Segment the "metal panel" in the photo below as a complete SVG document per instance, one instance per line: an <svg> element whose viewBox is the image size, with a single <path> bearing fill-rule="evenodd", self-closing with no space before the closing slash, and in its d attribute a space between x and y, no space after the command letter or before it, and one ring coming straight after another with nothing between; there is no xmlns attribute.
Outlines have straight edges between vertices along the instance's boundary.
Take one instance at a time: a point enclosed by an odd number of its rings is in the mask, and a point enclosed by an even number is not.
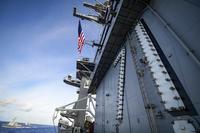
<svg viewBox="0 0 200 133"><path fill-rule="evenodd" d="M96 120L95 128L95 132L100 133L105 132L109 133L111 132L115 133L116 131L116 127L117 103L117 86L118 80L119 64L117 64L116 67L110 67L104 78L100 84L98 88L96 93L97 97L97 101L96 102L98 106L97 105L96 112L96 116L95 120Z"/></svg>
<svg viewBox="0 0 200 133"><path fill-rule="evenodd" d="M165 110L166 107L175 106L180 107L174 99L170 98L172 102L165 107L160 101L163 99L167 101L170 100L159 95L161 92L156 90L166 90L166 88L161 85L158 87L153 78L162 78L161 69L153 64L151 64L151 69L145 64L139 61L146 55L148 60L160 59L158 58L151 58L153 54L148 52L151 48L138 45L140 42L134 37L136 32L133 32L125 44L127 50L126 61L125 84L124 92L123 119L121 122L115 120L117 111L116 104L118 76L119 70L119 64L115 67L111 66L105 74L105 76L97 89L97 104L101 106L96 108L96 119L95 132L121 132L121 133L125 132L130 133L134 132L139 133L157 133L155 132L170 133L179 132L185 129L184 132L189 131L195 131L191 124L184 120L177 120L176 116L171 114ZM177 76L184 88L176 88L180 90L184 89L198 113L200 113L199 84L199 80L200 70L198 66L191 58L180 44L176 37L172 34L155 14L153 14L151 10L147 9L142 17L144 19L157 42ZM161 1L157 0L153 0L151 5L166 21L169 25L180 37L184 41L193 49L199 53L199 46L195 45L200 41L197 35L199 31L199 25L195 23L192 26L192 23L200 18L194 18L200 11L196 6L193 10L193 6L191 2L176 0L178 1L169 1L165 0ZM198 123L199 117L197 113L196 116L190 116L190 114L179 114L178 118L181 119L186 118L196 124L195 127L199 127ZM131 55L131 49L128 45L130 42L136 52L134 61ZM182 100L181 106L186 103L187 97ZM184 20L186 16L188 20L180 22L177 18ZM147 54L142 52L148 49ZM159 74L155 74L157 70L159 70ZM144 93L147 100L143 97ZM170 75L166 75L168 79ZM174 82L174 78L170 80ZM165 82L163 79L161 83ZM126 38L122 39L126 41ZM154 72L152 77L152 71ZM183 127L179 125L185 125Z"/></svg>
<svg viewBox="0 0 200 133"><path fill-rule="evenodd" d="M185 107L182 100L181 99L168 73L154 46L154 45L149 37L142 24L140 23L139 22L135 29L139 40L145 56L145 62L146 60L150 68L153 78L154 79L162 99L162 101L165 107L168 111L181 110L185 108Z"/></svg>
<svg viewBox="0 0 200 133"><path fill-rule="evenodd" d="M124 94L124 90L125 76L125 72L126 56L126 51L125 47L123 47L120 52L116 58L114 62L114 67L116 66L119 61L119 68L118 81L117 92L118 90L117 97L117 117L115 117L119 120L122 120L123 118L123 108Z"/></svg>
<svg viewBox="0 0 200 133"><path fill-rule="evenodd" d="M124 102L125 108L124 106L125 110L123 111L127 113L127 117L124 116L125 120L124 119L124 124L129 124L131 128L129 132L143 133L147 133L151 132L151 130L149 124L148 117L146 113L144 102L142 96L142 92L141 92L139 83L136 70L136 67L133 61L133 58L131 53L131 49L129 46L125 46L127 47L126 69L125 86L124 94L125 92L125 104ZM135 41L131 40L133 41L129 40L132 42L127 42L126 45L129 43L135 45ZM128 122L130 123L125 123Z"/></svg>
<svg viewBox="0 0 200 133"><path fill-rule="evenodd" d="M105 78L105 132L108 133L115 133L116 131L116 125L115 127L116 122L117 106L116 107L117 103L117 85L118 77L119 65L115 66L117 67L113 67L111 66Z"/></svg>
<svg viewBox="0 0 200 133"><path fill-rule="evenodd" d="M180 38L183 42L185 42L188 47L193 51L196 56L197 54L198 59L200 59L200 48L199 44L200 40L199 36L200 28L199 21L200 23L200 13L199 15L200 9L200 1L196 0L174 0L176 1L168 0L163 0L161 1L157 0L153 0L152 3L153 8L159 13L166 22L175 32Z"/></svg>
<svg viewBox="0 0 200 133"><path fill-rule="evenodd" d="M199 95L199 80L200 70L198 66L187 53L184 48L180 45L176 38L170 33L168 29L166 29L164 24L160 21L158 17L157 17L149 10L147 11L146 11L143 17L148 25L153 34L167 58L170 64L176 73L186 92L192 103L196 109L199 114L200 112ZM165 8L162 9L162 14L166 14L164 16L168 14L172 15L173 17L174 11L175 10L169 10ZM179 25L179 22L173 21L173 26ZM154 5L158 5L160 1L154 1ZM179 5L181 8L182 4L180 1ZM179 14L180 16L185 17L183 14ZM190 42L191 46L195 42ZM191 6L189 2L187 6ZM195 28L199 29L199 25ZM186 24L183 28L187 27L187 25ZM188 12L191 10L184 10ZM161 3L160 6L164 6ZM195 37L195 32L193 33ZM159 6L159 10L161 10L160 8ZM174 15L174 19L176 18ZM169 7L172 6L171 4ZM166 22L168 21L167 19Z"/></svg>
<svg viewBox="0 0 200 133"><path fill-rule="evenodd" d="M97 91L96 98L96 102L95 117L95 121L94 132L97 133L101 133L103 130L103 119L102 119L104 114L103 109L103 88L104 90L103 83L104 85L103 81L100 85L98 90Z"/></svg>
<svg viewBox="0 0 200 133"><path fill-rule="evenodd" d="M186 120L175 120L173 123L173 128L175 133L196 133L194 126Z"/></svg>
<svg viewBox="0 0 200 133"><path fill-rule="evenodd" d="M137 101L137 104L135 103L137 108L134 109L134 112L138 112L139 113L135 115L135 118L138 118L139 114L143 112L143 116L145 116L145 110L148 117L148 120L147 118L142 121L142 124L144 124L144 126L139 125L135 127L134 131L140 132L144 130L144 133L146 129L147 130L146 132L158 133L160 132L165 133L169 133L173 132L173 129L171 125L171 120L172 122L173 118L171 115L167 114L162 103L161 102L160 103L161 99L160 95L158 95L157 90L157 88L151 74L149 67L147 67L147 64L141 62L141 58L142 60L144 58L144 54L139 41L136 38L135 32L133 32L129 38L130 43L131 41L132 48L126 51L128 52L126 57L131 50L135 57L134 58L134 64L130 65L132 69L128 68L127 68L129 71L133 69L134 71L137 71L138 75L135 80L133 75L130 80L134 79L133 80L132 82L136 80L140 81L140 89L141 93L137 94L135 99L130 101ZM149 126L145 126L145 123L147 124L149 123L150 128L146 128ZM142 100L139 100L143 95L143 103ZM126 82L128 82L130 78L127 78ZM134 94L128 93L129 94L133 96L135 96ZM134 87L138 84L134 83ZM146 109L142 108L143 105ZM136 122L140 121L140 119L138 120ZM129 62L131 61L126 61ZM140 108L137 107L139 106Z"/></svg>

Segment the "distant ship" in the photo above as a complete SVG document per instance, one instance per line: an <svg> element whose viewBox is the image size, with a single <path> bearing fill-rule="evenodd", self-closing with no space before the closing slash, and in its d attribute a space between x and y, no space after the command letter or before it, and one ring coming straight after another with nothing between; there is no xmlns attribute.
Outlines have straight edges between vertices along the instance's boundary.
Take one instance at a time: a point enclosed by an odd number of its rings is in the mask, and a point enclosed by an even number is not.
<svg viewBox="0 0 200 133"><path fill-rule="evenodd" d="M16 122L16 118L17 117L13 118L14 119L7 124L1 126L5 128L29 128L30 126L29 122L27 125L27 123L24 125L20 124Z"/></svg>

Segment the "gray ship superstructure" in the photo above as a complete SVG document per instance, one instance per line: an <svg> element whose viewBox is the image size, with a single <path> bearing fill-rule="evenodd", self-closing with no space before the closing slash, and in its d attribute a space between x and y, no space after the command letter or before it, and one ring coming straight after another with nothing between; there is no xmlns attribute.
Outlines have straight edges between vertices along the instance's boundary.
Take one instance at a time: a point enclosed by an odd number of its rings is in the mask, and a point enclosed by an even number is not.
<svg viewBox="0 0 200 133"><path fill-rule="evenodd" d="M94 129L94 133L196 133L200 132L200 88L200 36L200 1L194 0L111 0L101 5L101 15L92 17L74 12L75 16L104 25L104 27L94 61L95 66L93 72L90 76L91 81L88 94L96 94L96 103ZM89 6L95 8L99 12L97 5Z"/></svg>
<svg viewBox="0 0 200 133"><path fill-rule="evenodd" d="M71 75L66 76L63 81L67 84L80 88L77 90L78 97L77 101L68 104L57 108L56 107L55 112L53 117L53 121L57 118L58 112L60 116L60 118L58 122L58 132L61 133L74 133L89 132L92 125L93 126L94 125L93 121L94 121L95 114L94 116L95 101L95 97L90 94L88 94L88 91L91 80L90 81L90 76L94 68L94 63L89 61L89 58L84 58L81 60L77 60L76 67L77 71L76 72L76 77L74 80ZM72 108L70 107L73 106Z"/></svg>

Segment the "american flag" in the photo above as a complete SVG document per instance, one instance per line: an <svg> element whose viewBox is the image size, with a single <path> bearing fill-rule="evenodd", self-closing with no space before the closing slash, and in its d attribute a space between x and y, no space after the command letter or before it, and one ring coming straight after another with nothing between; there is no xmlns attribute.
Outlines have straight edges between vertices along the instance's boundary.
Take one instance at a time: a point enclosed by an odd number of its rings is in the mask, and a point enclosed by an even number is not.
<svg viewBox="0 0 200 133"><path fill-rule="evenodd" d="M82 49L84 45L85 37L81 27L81 23L79 19L78 32L78 50L80 54L82 50Z"/></svg>

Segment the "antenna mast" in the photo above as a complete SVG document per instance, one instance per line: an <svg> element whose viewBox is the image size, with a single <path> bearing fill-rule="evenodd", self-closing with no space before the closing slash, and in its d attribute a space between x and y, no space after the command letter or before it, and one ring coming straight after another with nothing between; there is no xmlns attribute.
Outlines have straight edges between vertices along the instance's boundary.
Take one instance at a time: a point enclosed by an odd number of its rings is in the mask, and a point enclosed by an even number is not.
<svg viewBox="0 0 200 133"><path fill-rule="evenodd" d="M107 13L109 8L110 8L111 2L110 0L107 0L103 3L101 3L97 1L97 3L96 4L92 4L85 2L83 2L83 6L84 6L91 9L95 11L97 15L86 15L81 13L77 13L77 11L76 7L74 7L73 12L73 16L78 17L82 19L83 19L96 22L100 24L105 24L107 23L106 20Z"/></svg>

